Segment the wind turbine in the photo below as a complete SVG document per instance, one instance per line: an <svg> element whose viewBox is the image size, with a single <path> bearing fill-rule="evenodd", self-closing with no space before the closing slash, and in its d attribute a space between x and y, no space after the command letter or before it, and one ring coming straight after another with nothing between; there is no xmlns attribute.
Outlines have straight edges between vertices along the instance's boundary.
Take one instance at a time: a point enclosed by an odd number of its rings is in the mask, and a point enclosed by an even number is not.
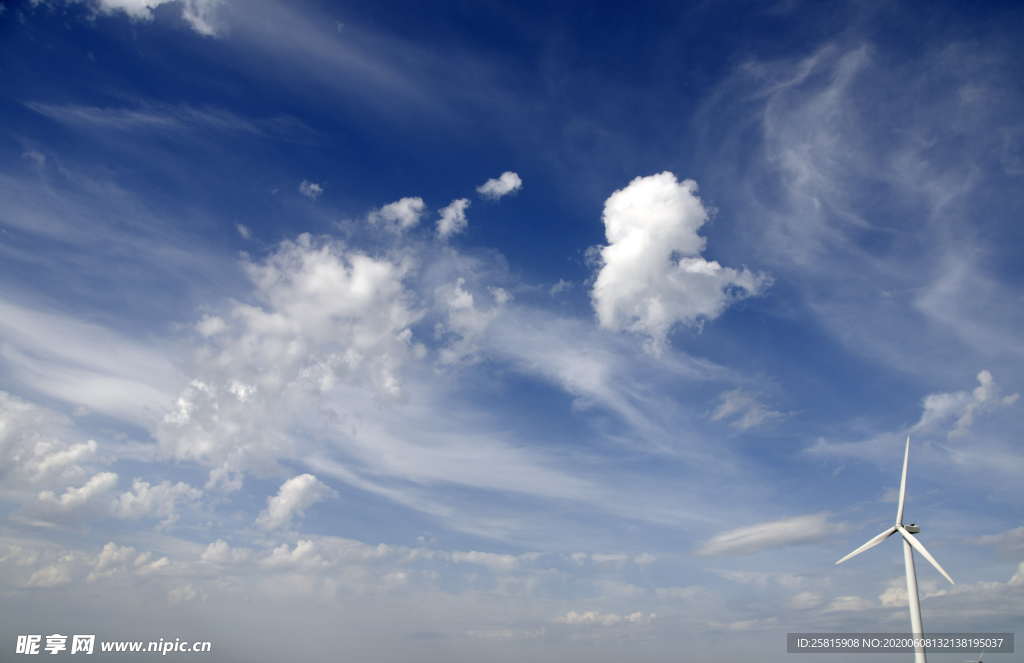
<svg viewBox="0 0 1024 663"><path fill-rule="evenodd" d="M907 479L910 439L908 434L906 442L900 485L895 525L877 535L835 563L837 565L879 544L893 534L898 532L902 536L909 609L913 636L917 638L923 637L923 630L913 552L915 550L934 566L951 584L955 584L952 578L941 566L914 535L921 530L914 522L904 525L903 521ZM926 656L923 646L915 646L915 663L926 663Z"/></svg>

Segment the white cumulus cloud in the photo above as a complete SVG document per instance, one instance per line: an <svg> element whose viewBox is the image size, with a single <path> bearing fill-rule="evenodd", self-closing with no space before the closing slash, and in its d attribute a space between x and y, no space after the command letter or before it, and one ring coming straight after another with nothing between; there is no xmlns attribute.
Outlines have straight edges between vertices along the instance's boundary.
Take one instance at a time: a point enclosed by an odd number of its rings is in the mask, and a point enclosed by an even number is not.
<svg viewBox="0 0 1024 663"><path fill-rule="evenodd" d="M166 557L153 558L153 553L149 552L140 553L132 546L120 546L113 542L108 542L102 549L86 579L90 583L95 582L100 579L118 574L129 574L144 576L160 572L171 566L170 560Z"/></svg>
<svg viewBox="0 0 1024 663"><path fill-rule="evenodd" d="M257 524L266 529L276 529L289 524L295 517L299 517L312 505L331 496L333 491L311 474L306 473L292 478L284 482L276 495L267 499L267 507L260 515L257 520Z"/></svg>
<svg viewBox="0 0 1024 663"><path fill-rule="evenodd" d="M371 223L378 224L393 232L399 233L417 225L426 208L424 201L419 197L404 197L396 201L385 205L371 212L368 217Z"/></svg>
<svg viewBox="0 0 1024 663"><path fill-rule="evenodd" d="M208 337L218 334L226 329L226 323L222 318L214 315L205 315L195 326L196 330L203 336Z"/></svg>
<svg viewBox="0 0 1024 663"><path fill-rule="evenodd" d="M215 10L222 0L179 0L182 7L182 17L196 32L205 36L215 36L218 32ZM95 0L95 7L102 13L111 14L117 12L123 12L133 19L148 21L154 18L153 10L158 7L177 0Z"/></svg>
<svg viewBox="0 0 1024 663"><path fill-rule="evenodd" d="M761 293L771 280L766 275L725 267L701 257L707 241L697 233L709 216L697 194L697 185L693 180L678 181L673 173L667 172L636 178L626 187L613 193L605 202L603 217L608 244L600 249L601 267L592 290L592 301L601 326L615 330L629 330L649 337L648 348L656 353L663 347L670 329L678 323L691 325L716 318L734 301Z"/></svg>
<svg viewBox="0 0 1024 663"><path fill-rule="evenodd" d="M183 503L195 502L202 496L201 491L183 482L172 483L166 480L154 485L136 478L133 482L132 490L121 494L114 503L113 512L116 517L124 519L135 519L149 517L161 517L166 524L176 520L178 506Z"/></svg>
<svg viewBox="0 0 1024 663"><path fill-rule="evenodd" d="M208 545L200 557L202 561L211 563L220 564L243 562L249 558L251 551L245 548L231 547L227 542L222 539L218 539Z"/></svg>
<svg viewBox="0 0 1024 663"><path fill-rule="evenodd" d="M998 387L991 372L987 370L981 370L977 375L978 386L971 391L961 391L930 394L923 399L923 411L920 419L912 430L934 430L938 428L951 426L948 433L950 438L962 435L968 431L977 415L1016 403L1020 396L1017 392L1006 396L1000 396Z"/></svg>
<svg viewBox="0 0 1024 663"><path fill-rule="evenodd" d="M328 564L319 553L317 544L310 540L306 539L297 541L293 549L289 549L287 544L283 544L274 549L270 554L261 561L264 566L271 567L284 567L301 568L320 567Z"/></svg>
<svg viewBox="0 0 1024 663"><path fill-rule="evenodd" d="M491 178L476 188L477 192L484 197L492 199L499 199L504 196L522 189L522 181L520 177L517 173L510 171L505 171L497 178Z"/></svg>
<svg viewBox="0 0 1024 663"><path fill-rule="evenodd" d="M337 389L367 390L392 397L402 393L401 366L412 358L415 350L408 327L417 319L402 282L406 268L401 263L370 257L332 241L302 235L294 241L285 241L267 259L243 264L255 290L252 304L236 304L221 316L203 318L199 331L207 333L208 357L198 368L202 373L182 390L170 411L166 413L158 434L163 450L174 458L198 460L212 467L211 485L237 489L240 471L270 464L275 458L294 453L297 441L287 434L285 421L306 421L319 396Z"/></svg>
<svg viewBox="0 0 1024 663"><path fill-rule="evenodd" d="M44 588L57 587L71 582L71 569L69 565L65 564L53 564L37 570L32 574L27 583L27 587Z"/></svg>
<svg viewBox="0 0 1024 663"><path fill-rule="evenodd" d="M444 239L461 232L467 227L466 210L470 204L469 200L465 198L461 198L452 201L449 205L441 209L439 213L439 218L437 222L437 234L440 238Z"/></svg>
<svg viewBox="0 0 1024 663"><path fill-rule="evenodd" d="M299 191L302 195L314 200L318 198L323 192L323 188L319 183L303 180L299 186Z"/></svg>
<svg viewBox="0 0 1024 663"><path fill-rule="evenodd" d="M66 512L78 509L90 503L115 488L118 480L118 474L110 472L102 472L94 475L86 483L79 487L71 487L58 497L54 491L41 491L38 496L39 501L45 505L61 512Z"/></svg>

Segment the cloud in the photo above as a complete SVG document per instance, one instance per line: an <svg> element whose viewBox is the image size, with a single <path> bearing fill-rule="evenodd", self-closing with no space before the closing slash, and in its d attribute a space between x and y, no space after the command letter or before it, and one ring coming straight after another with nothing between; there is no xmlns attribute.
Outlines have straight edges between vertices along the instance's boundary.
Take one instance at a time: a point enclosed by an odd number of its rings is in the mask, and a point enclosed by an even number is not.
<svg viewBox="0 0 1024 663"><path fill-rule="evenodd" d="M520 640L531 640L545 637L546 631L544 627L539 628L527 629L522 628L514 629L505 628L471 629L466 631L466 635L472 638L478 639L503 641Z"/></svg>
<svg viewBox="0 0 1024 663"><path fill-rule="evenodd" d="M897 577L889 580L886 584L885 590L878 596L880 604L884 607L899 607L906 606L908 602L905 578L901 578Z"/></svg>
<svg viewBox="0 0 1024 663"><path fill-rule="evenodd" d="M6 392L0 390L0 477L10 489L19 484L30 486L52 482L64 486L66 482L83 479L87 472L83 464L95 456L98 446L94 440L79 442L73 440L72 422L62 414L24 400Z"/></svg>
<svg viewBox="0 0 1024 663"><path fill-rule="evenodd" d="M267 507L259 516L256 521L259 526L271 530L276 529L289 525L294 518L302 516L309 507L318 502L334 495L333 491L312 475L307 473L290 478L281 485L278 494L267 499Z"/></svg>
<svg viewBox="0 0 1024 663"><path fill-rule="evenodd" d="M247 226L239 223L240 224L236 224L236 229L238 233L242 238L247 240L252 238L252 233L251 229Z"/></svg>
<svg viewBox="0 0 1024 663"><path fill-rule="evenodd" d="M284 466L303 465L306 470L437 517L457 529L506 536L505 526L523 527L520 519L488 516L474 505L428 488L439 483L529 494L531 498L582 499L603 509L610 502L597 496L594 485L573 475L539 445L526 445L495 421L493 412L466 402L452 368L472 365L475 354L496 352L487 333L495 316L510 305L507 291L487 284L483 265L431 244L401 245L371 257L334 239L304 235L284 242L265 258L242 262L252 286L245 303L231 302L215 313L225 327L202 341L194 360L192 381L183 389L157 429L161 452L174 459L195 461L209 469L208 489L239 490L245 475L280 476ZM450 417L437 418L440 410L452 412ZM487 472L487 468L501 466L502 473ZM441 325L441 337L429 335ZM416 326L425 317L433 324ZM580 329L594 329L580 320ZM590 355L589 365L602 360Z"/></svg>
<svg viewBox="0 0 1024 663"><path fill-rule="evenodd" d="M216 8L223 0L184 0L184 6L182 12L183 19L197 32L205 36L216 36L220 30L217 21Z"/></svg>
<svg viewBox="0 0 1024 663"><path fill-rule="evenodd" d="M670 171L655 175L635 178L628 186L613 193L605 202L603 217L608 245L601 248L601 266L591 292L594 308L601 326L615 330L628 330L647 336L649 350L660 352L672 327L678 323L690 325L716 318L734 301L761 293L771 281L768 277L745 269L737 270L700 258L707 241L697 233L709 216L697 194L697 184L690 179L679 183Z"/></svg>
<svg viewBox="0 0 1024 663"><path fill-rule="evenodd" d="M476 188L477 192L484 197L494 200L499 199L522 188L522 181L517 173L510 171L505 171L497 178L493 178L488 180Z"/></svg>
<svg viewBox="0 0 1024 663"><path fill-rule="evenodd" d="M150 423L171 399L165 391L180 379L170 357L119 332L62 314L40 310L0 299L0 364L5 365L7 376L15 383L60 400L144 425Z"/></svg>
<svg viewBox="0 0 1024 663"><path fill-rule="evenodd" d="M564 279L560 279L548 289L549 294L553 297L574 287L574 283Z"/></svg>
<svg viewBox="0 0 1024 663"><path fill-rule="evenodd" d="M1024 527L1017 527L997 534L985 535L967 540L968 542L980 545L992 545L1012 550L1024 550Z"/></svg>
<svg viewBox="0 0 1024 663"><path fill-rule="evenodd" d="M498 571L515 569L519 566L520 560L518 556L506 554L500 554L472 551L465 552L458 551L451 553L452 561L458 563L466 563L479 564Z"/></svg>
<svg viewBox="0 0 1024 663"><path fill-rule="evenodd" d="M492 537L530 530L530 537L549 525L529 522L514 514L488 519L483 508L436 487L444 485L529 494L529 499L582 499L586 509L628 511L622 501L601 494L620 490L604 485L603 469L591 480L544 443L512 430L502 411L480 406L464 394L466 376L483 374L471 364L484 360L560 394L551 404L576 418L576 408L600 414L593 443L603 445L609 429L644 443L661 444L666 422L650 379L669 383L690 379L677 369L684 361L633 364L635 350L627 339L604 333L587 320L512 300L508 294L519 285L498 266L438 245L377 237L371 255L342 240L322 237L290 240L239 262L250 283L214 305L201 303L197 333L182 333L154 344L182 370L156 414L155 434L163 460L187 461L209 471L208 488L239 490L247 476L286 478L283 468L339 479L306 463L315 459L349 471L347 481L376 495L441 517L455 529L485 528ZM643 512L670 519L680 516L666 507ZM92 473L52 488L59 496L70 482L79 487ZM159 473L141 478L153 486L164 478ZM497 474L481 470L497 463L507 470ZM691 448L672 431L683 454ZM630 432L636 423L646 426L641 435ZM442 337L433 336L439 322L445 328ZM435 298L435 285L443 287L444 298ZM453 415L438 419L441 408Z"/></svg>
<svg viewBox="0 0 1024 663"><path fill-rule="evenodd" d="M37 477L53 474L57 472L64 473L76 473L81 470L80 462L95 456L98 445L93 439L83 443L75 443L64 446L43 443L42 448L36 447L37 460L32 464Z"/></svg>
<svg viewBox="0 0 1024 663"><path fill-rule="evenodd" d="M730 426L744 431L784 417L783 413L769 409L752 396L741 389L734 389L720 394L720 403L710 416L711 421L720 421L727 420Z"/></svg>
<svg viewBox="0 0 1024 663"><path fill-rule="evenodd" d="M27 583L27 587L44 588L50 588L65 585L71 583L71 567L67 564L55 564L47 566L36 571L32 574Z"/></svg>
<svg viewBox="0 0 1024 663"><path fill-rule="evenodd" d="M708 627L717 630L722 630L732 632L740 632L770 630L777 630L778 617L767 617L763 618L748 619L722 623L723 622L708 622Z"/></svg>
<svg viewBox="0 0 1024 663"><path fill-rule="evenodd" d="M34 166L41 169L46 163L46 158L45 154L37 150L29 149L22 153L22 157L29 161L31 161Z"/></svg>
<svg viewBox="0 0 1024 663"><path fill-rule="evenodd" d="M962 583L951 586L940 580L923 581L919 586L922 600L929 614L936 615L939 619L958 620L963 624L969 620L976 624L992 624L993 618L999 619L1007 615L1018 615L1024 607L1024 594L1020 589L1024 584L1024 562L1021 562L1007 581L981 581L973 583ZM890 588L896 590L892 594L893 598L901 601L899 605L906 605L905 580L897 578L890 581ZM902 593L897 589L902 586Z"/></svg>
<svg viewBox="0 0 1024 663"><path fill-rule="evenodd" d="M735 195L727 204L735 224L728 234L743 238L743 246L758 245L758 257L784 278L822 326L850 351L914 375L943 379L984 357L1020 358L1024 349L1014 331L1022 326L1021 308L1004 306L1018 294L993 267L992 257L1007 255L996 236L974 233L950 235L945 229L971 226L965 219L991 201L1020 198L1001 181L1006 175L1002 155L1008 134L1020 135L1020 91L1002 95L1012 77L1005 50L993 43L978 49L969 39L932 42L894 68L885 40L874 41L854 28L808 52L783 60L746 62L710 96L699 116L708 130L705 159L714 165L701 182L710 187L728 186ZM750 134L733 130L737 125L751 128ZM889 123L877 122L880 115L894 119Z"/></svg>
<svg viewBox="0 0 1024 663"><path fill-rule="evenodd" d="M828 522L828 513L818 513L762 523L755 525L727 531L714 536L699 547L695 553L706 556L733 554L748 554L767 549L819 541L824 539L836 530L836 523Z"/></svg>
<svg viewBox="0 0 1024 663"><path fill-rule="evenodd" d="M468 224L466 217L466 210L470 204L469 200L464 198L454 200L447 206L441 209L437 223L437 234L440 238L445 239L453 235L464 231Z"/></svg>
<svg viewBox="0 0 1024 663"><path fill-rule="evenodd" d="M207 323L213 334L204 352L217 358L213 364L202 360L197 366L202 376L191 381L165 416L157 434L165 451L174 457L225 466L231 473L254 466L268 468L276 457L294 454L294 443L285 432L289 416L303 422L316 401L342 388L394 397L401 392L399 368L414 352L407 329L418 317L401 282L407 267L399 262L374 258L325 239L305 235L283 242L263 261L242 263L253 287L253 303L236 303L219 318L225 325Z"/></svg>
<svg viewBox="0 0 1024 663"><path fill-rule="evenodd" d="M788 607L795 610L806 610L819 607L824 601L824 597L821 593L812 591L802 591L790 597L787 602Z"/></svg>
<svg viewBox="0 0 1024 663"><path fill-rule="evenodd" d="M205 142L209 136L223 136L228 133L276 140L307 140L316 133L295 117L282 115L270 117L253 118L218 107L181 104L174 105L141 101L127 106L94 106L75 104L53 104L31 101L24 103L28 108L54 121L79 130L94 131L170 134L179 139L198 136Z"/></svg>
<svg viewBox="0 0 1024 663"><path fill-rule="evenodd" d="M978 386L970 392L963 391L929 394L923 400L921 417L911 430L932 431L952 424L947 437L952 438L964 435L970 428L978 414L989 412L998 408L1012 405L1018 401L1020 395L1016 393L1000 397L998 388L992 375L988 370L982 370L977 374Z"/></svg>
<svg viewBox="0 0 1024 663"><path fill-rule="evenodd" d="M427 250L379 241L364 251L348 236L343 242L322 238L264 247L242 261L249 283L205 291L197 310L211 314L162 346L189 367L188 378L168 392L180 397L159 432L161 449L180 464L154 466L145 483L152 492L169 476L210 468L211 476L276 478L274 485L306 470L335 485L343 481L304 463L327 459L347 474L346 509L379 513L386 522L402 521L404 531L386 533L380 540L410 539L427 526L444 542L482 524L511 543L484 553L479 539L461 540L462 551L385 551L387 546L290 538L282 549L282 529L264 535L248 527L275 488L253 494L209 495L185 542L160 535L161 544L195 565L197 576L176 575L170 587L149 576L140 596L188 600L208 589L214 604L194 616L227 634L240 623L309 624L320 646L335 645L343 628L365 629L364 653L383 640L399 642L422 618L416 606L438 605L434 628L456 638L478 621L500 634L503 620L523 629L572 608L597 615L595 625L632 614L639 605L615 604L627 589L678 603L672 610L716 611L685 588L671 592L636 586L656 576L686 578L694 560L679 562L659 532L676 532L685 510L706 519L686 530L700 542L719 530L776 516L757 512L748 520L735 520L739 504L759 505L783 493L758 484L760 456L743 448L736 463L725 443L722 464L690 466L688 455L703 443L701 430L722 431L691 405L716 398L724 387L704 379L717 368L668 353L664 365L637 355L627 334L610 334L578 314L577 301L550 302L539 286L504 278L497 268L466 274L467 258L433 241ZM654 534L655 545L668 549L651 568L637 569L621 579L621 596L589 576L614 574L629 553L588 553L575 576L561 568L574 564L552 555L533 566L514 552L538 539L559 550L598 531L616 550L633 545L613 538L623 528ZM788 603L795 609L828 601L767 582L780 599L770 607L738 603L754 590L711 579L739 596L724 614L706 614L743 629ZM58 473L102 452L104 463L121 449L71 440L46 456L46 472ZM409 582L400 607L362 593L384 592L387 578ZM721 422L737 424L758 407L739 407L722 394ZM352 615L318 633L308 611ZM94 609L98 614L124 596L103 590ZM738 346L714 342L704 354L723 358ZM135 317L136 335L169 328ZM82 429L115 427L109 420L85 415ZM60 496L67 485L82 486L92 471L78 478L47 487ZM151 523L110 523L117 531L150 527ZM647 530L647 518L665 518L664 529ZM854 389L841 406L854 408L862 393ZM389 628L376 629L375 603ZM732 499L721 501L721 485L733 486ZM252 618L269 614L287 605L278 620ZM504 592L529 595L520 606ZM515 300L500 302L495 292L515 293ZM615 510L635 516L627 522L614 519ZM791 569L806 566L787 551ZM408 660L381 651L380 659ZM673 425L693 419L694 429ZM184 344L198 345L191 358ZM131 567L137 552L120 563ZM754 486L743 480L750 467Z"/></svg>
<svg viewBox="0 0 1024 663"><path fill-rule="evenodd" d="M510 295L502 288L491 288L489 292L471 292L467 287L466 278L460 277L453 283L448 283L438 287L435 291L435 301L445 314L445 320L436 327L436 332L443 332L450 335L451 339L440 352L440 357L443 363L450 364L476 361L487 333L510 299Z"/></svg>
<svg viewBox="0 0 1024 663"><path fill-rule="evenodd" d="M1019 586L1024 585L1024 560L1018 566L1014 574L1013 574L1008 582L1009 585L1014 586Z"/></svg>
<svg viewBox="0 0 1024 663"><path fill-rule="evenodd" d="M300 194L314 200L320 197L323 192L323 188L319 183L303 180L299 185L298 189Z"/></svg>
<svg viewBox="0 0 1024 663"><path fill-rule="evenodd" d="M986 369L977 374L978 386L971 391L940 392L929 394L922 399L920 418L910 429L915 440L935 435L943 435L952 440L964 436L983 414L988 415L1000 409L1012 406L1019 400L1019 394L1002 395L991 373ZM916 445L911 456L931 467L932 472L944 472L951 462L967 470L960 473L960 478L983 477L986 490L993 490L999 486L1000 475L1005 475L1007 488L1013 486L1012 475L1019 473L1024 467L1019 453L1001 441L1005 434L996 437L985 435L972 436L972 444L954 447L923 444ZM853 442L829 441L821 437L806 450L808 454L870 461L887 465L898 459L906 435L905 431L891 433L885 432Z"/></svg>
<svg viewBox="0 0 1024 663"><path fill-rule="evenodd" d="M196 589L191 583L187 583L178 587L172 588L167 595L169 603L174 604L186 603L195 600L204 598L204 594Z"/></svg>
<svg viewBox="0 0 1024 663"><path fill-rule="evenodd" d="M560 624L577 625L615 626L621 624L647 624L656 619L656 613L635 612L628 614L604 613L593 611L578 612L571 611L564 615L556 617L553 621Z"/></svg>
<svg viewBox="0 0 1024 663"><path fill-rule="evenodd" d="M153 10L162 5L178 1L182 6L182 17L194 31L205 36L216 36L218 32L216 21L215 10L222 0L93 0L95 8L102 13L109 14L120 12L124 13L134 20L149 21L154 19Z"/></svg>
<svg viewBox="0 0 1024 663"><path fill-rule="evenodd" d="M94 611L121 604L126 596L142 594L150 599L146 614L156 620L175 612L179 601L197 601L210 609L198 615L219 631L226 647L235 648L232 635L239 618L269 614L275 599L295 601L274 623L293 617L309 626L308 619L319 612L359 608L359 619L384 620L390 627L380 637L395 640L423 630L424 624L416 618L424 604L445 603L445 615L433 628L445 636L459 637L468 629L500 639L499 630L545 627L569 636L597 632L614 637L619 632L635 633L657 623L660 613L613 602L646 600L649 593L603 571L601 578L573 565L563 569L564 556L545 554L529 567L529 557L520 555L521 566L451 563L458 551L406 547L322 536L301 536L280 544L265 542L237 558L233 547L220 540L204 548L189 541L161 535L166 554L115 540L84 552L48 544L9 550L0 542L0 575L5 587L22 589L32 574L51 565L60 565L61 586L70 586L66 594L26 592L25 603L60 600L81 593L100 595L100 604L90 603ZM550 592L569 584L600 604L572 610L554 605ZM698 595L681 588L670 597L674 617L698 599ZM499 614L479 603L481 592L501 602ZM404 614L413 621L397 630L389 621ZM326 638L348 638L333 630L324 633L312 628ZM613 594L608 587L628 587L632 592ZM374 652L380 654L379 644L374 642ZM705 617L710 606L702 603ZM89 586L74 584L83 579Z"/></svg>
<svg viewBox="0 0 1024 663"><path fill-rule="evenodd" d="M246 562L250 557L251 551L244 548L232 547L223 540L219 539L210 543L200 556L201 561L219 564Z"/></svg>
<svg viewBox="0 0 1024 663"><path fill-rule="evenodd" d="M296 542L295 546L290 549L286 543L277 547L267 556L262 559L260 563L267 567L307 569L327 567L329 563L320 555L317 543L307 538Z"/></svg>
<svg viewBox="0 0 1024 663"><path fill-rule="evenodd" d="M86 582L93 583L98 580L120 574L128 574L138 576L146 576L161 572L172 566L168 557L164 556L154 559L153 553L149 552L139 553L133 546L122 546L112 542L107 542L96 558L86 578Z"/></svg>
<svg viewBox="0 0 1024 663"><path fill-rule="evenodd" d="M368 220L374 224L380 224L391 232L400 233L417 225L426 208L424 201L419 197L404 197L396 201L385 205L369 213Z"/></svg>
<svg viewBox="0 0 1024 663"><path fill-rule="evenodd" d="M876 607L876 604L865 598L853 595L846 595L837 597L831 601L825 609L825 612L855 612L869 610Z"/></svg>
<svg viewBox="0 0 1024 663"><path fill-rule="evenodd" d="M177 510L180 504L198 501L202 495L201 491L183 482L172 483L166 480L154 485L139 479L134 479L131 491L123 493L115 499L113 512L116 517L124 519L136 519L150 517L161 517L164 524L169 524L178 519Z"/></svg>
<svg viewBox="0 0 1024 663"><path fill-rule="evenodd" d="M94 475L86 483L79 487L71 487L58 497L54 492L49 490L40 492L38 496L39 502L58 512L68 512L76 510L96 501L99 497L108 493L116 487L118 479L118 474L111 472L102 472Z"/></svg>
<svg viewBox="0 0 1024 663"><path fill-rule="evenodd" d="M792 590L802 588L821 581L809 577L791 573L777 572L742 571L718 571L719 575L733 582L752 585L761 588L775 585Z"/></svg>
<svg viewBox="0 0 1024 663"><path fill-rule="evenodd" d="M204 315L202 319L195 325L195 329L204 337L212 337L222 332L227 329L227 325L223 318L215 315Z"/></svg>
<svg viewBox="0 0 1024 663"><path fill-rule="evenodd" d="M663 599L693 601L708 591L702 587L694 586L684 586L682 587L660 587L655 589L655 595L659 598Z"/></svg>
<svg viewBox="0 0 1024 663"><path fill-rule="evenodd" d="M144 20L152 20L154 8L174 0L95 0L95 4L101 12L106 13L122 12L135 19Z"/></svg>

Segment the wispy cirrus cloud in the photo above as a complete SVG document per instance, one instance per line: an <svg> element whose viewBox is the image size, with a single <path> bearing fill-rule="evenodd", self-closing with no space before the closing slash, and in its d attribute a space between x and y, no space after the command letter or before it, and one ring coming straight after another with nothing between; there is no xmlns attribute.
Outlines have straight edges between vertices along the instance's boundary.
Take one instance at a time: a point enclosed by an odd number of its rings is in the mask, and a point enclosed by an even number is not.
<svg viewBox="0 0 1024 663"><path fill-rule="evenodd" d="M851 29L803 56L776 60L750 60L708 97L700 113L708 126L722 126L709 115L722 112L760 137L754 148L734 136L722 138L734 158L717 161L710 181L716 184L735 177L743 183L728 208L737 219L737 233L756 238L767 265L776 275L791 274L806 303L834 337L852 351L907 372L935 374L952 367L941 355L950 343L963 344L974 360L997 354L1019 361L1022 347L1009 331L1020 324L1017 314L996 303L1014 295L1002 289L984 257L1004 253L971 228L988 195L997 195L987 183L1006 176L1001 159L1003 136L1019 131L1007 110L1020 104L1020 95L989 95L984 92L1003 88L1005 52L973 49L966 41L932 46L894 70L883 66L888 49ZM718 101L735 98L744 93L748 102L725 110ZM904 224L906 218L920 219L918 229L910 233ZM886 197L885 210L873 205L879 191ZM877 123L879 108L884 108L890 123ZM747 164L745 177L730 166L740 162ZM919 340L910 347L902 341L911 335ZM991 107L978 103L982 97L995 100ZM936 78L923 72L942 70ZM882 329L871 323L885 319ZM855 282L843 277L857 273ZM963 143L966 134L977 138Z"/></svg>
<svg viewBox="0 0 1024 663"><path fill-rule="evenodd" d="M719 404L710 415L711 421L725 421L734 428L741 430L748 430L785 417L784 413L770 409L754 397L740 388L721 393Z"/></svg>
<svg viewBox="0 0 1024 663"><path fill-rule="evenodd" d="M25 103L26 107L56 122L77 128L87 130L186 134L190 132L227 132L272 139L306 141L316 133L301 120L288 116L279 116L253 119L223 108L194 106L185 104L162 104L142 102L134 105L110 106L105 107L70 104L59 104L30 101Z"/></svg>
<svg viewBox="0 0 1024 663"><path fill-rule="evenodd" d="M723 532L712 537L699 546L696 551L697 555L708 556L739 554L749 554L767 549L821 541L838 527L842 527L841 523L829 522L829 513L817 513L761 523Z"/></svg>
<svg viewBox="0 0 1024 663"><path fill-rule="evenodd" d="M0 360L6 367L10 378L26 388L80 406L142 424L158 419L181 379L177 366L158 350L103 326L82 321L64 314L20 305L10 301L0 301L0 336L6 341L0 352Z"/></svg>

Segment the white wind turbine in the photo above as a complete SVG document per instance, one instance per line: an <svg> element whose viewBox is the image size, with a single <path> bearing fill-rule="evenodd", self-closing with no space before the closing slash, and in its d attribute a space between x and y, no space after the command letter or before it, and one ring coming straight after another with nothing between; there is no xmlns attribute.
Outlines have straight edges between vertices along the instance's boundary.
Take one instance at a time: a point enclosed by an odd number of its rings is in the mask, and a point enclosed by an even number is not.
<svg viewBox="0 0 1024 663"><path fill-rule="evenodd" d="M913 534L919 532L920 528L913 523L903 525L903 518L905 501L910 440L909 434L906 441L895 525L882 532L836 562L837 565L879 544L893 534L898 532L902 538L909 608L912 630L915 637L921 637L924 633L922 623L913 552L915 549L940 572L951 584L955 584L953 580L922 544ZM915 647L915 663L926 663L924 647Z"/></svg>

